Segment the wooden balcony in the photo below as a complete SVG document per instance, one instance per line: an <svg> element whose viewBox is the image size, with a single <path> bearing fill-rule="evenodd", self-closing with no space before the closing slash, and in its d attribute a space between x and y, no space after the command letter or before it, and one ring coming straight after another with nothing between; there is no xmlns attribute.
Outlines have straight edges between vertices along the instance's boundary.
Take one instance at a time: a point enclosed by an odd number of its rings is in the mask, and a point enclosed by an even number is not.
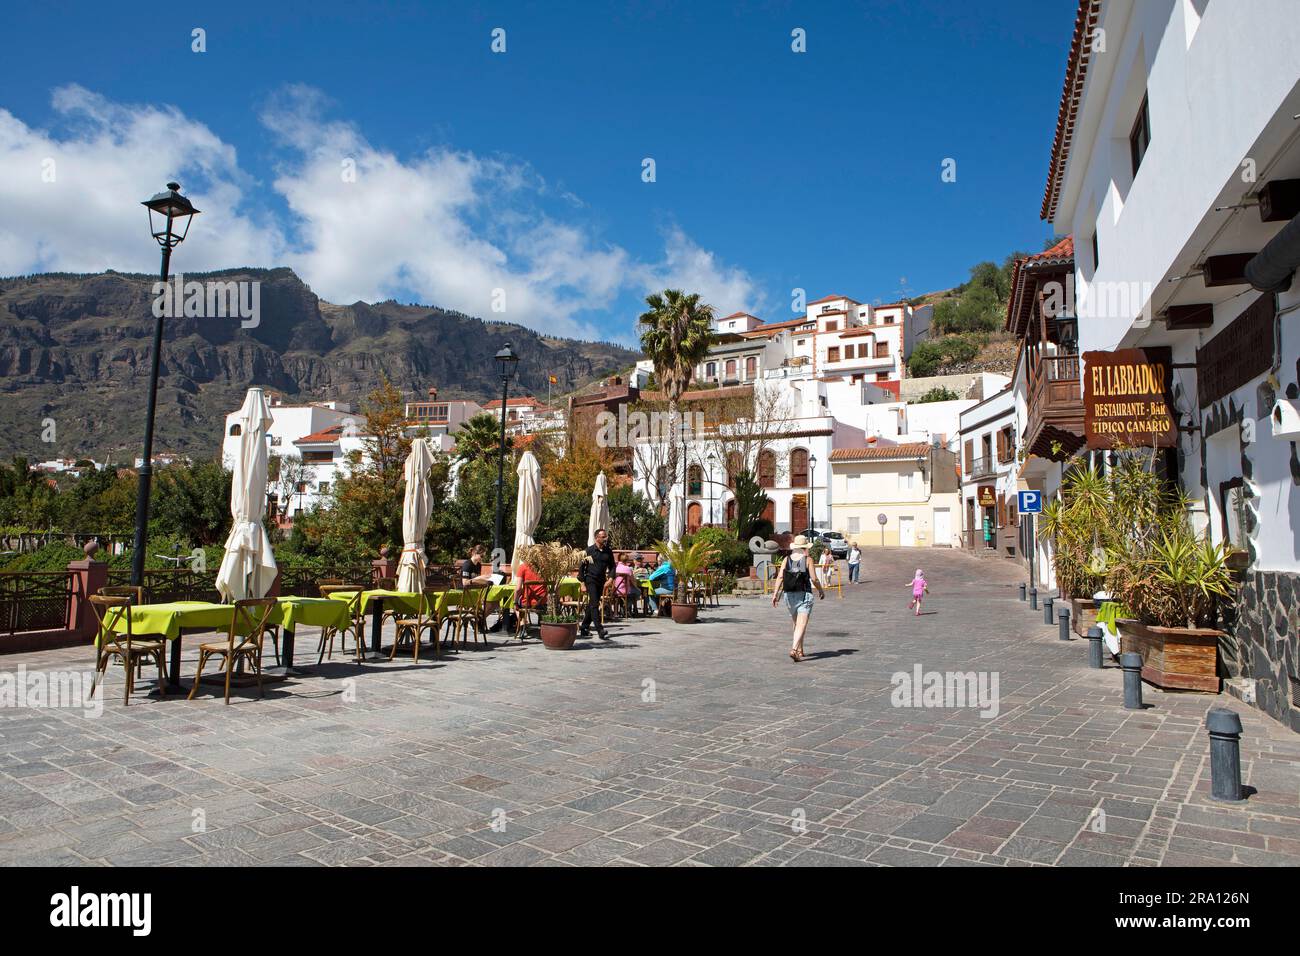
<svg viewBox="0 0 1300 956"><path fill-rule="evenodd" d="M1028 380L1028 419L1025 436L1025 446L1029 453L1047 459L1061 461L1078 451L1085 444L1080 357L1075 355L1041 357L1030 366Z"/></svg>

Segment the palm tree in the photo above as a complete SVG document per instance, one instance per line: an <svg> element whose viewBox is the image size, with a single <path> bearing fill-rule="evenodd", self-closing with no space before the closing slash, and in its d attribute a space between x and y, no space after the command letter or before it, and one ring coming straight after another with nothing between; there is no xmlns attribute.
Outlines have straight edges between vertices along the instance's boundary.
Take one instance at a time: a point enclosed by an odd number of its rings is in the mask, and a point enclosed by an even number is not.
<svg viewBox="0 0 1300 956"><path fill-rule="evenodd" d="M498 454L500 422L498 418L484 411L466 420L455 436L456 442L456 458L464 462L482 461L494 458ZM512 439L507 435L506 442L507 451L512 447Z"/></svg>
<svg viewBox="0 0 1300 956"><path fill-rule="evenodd" d="M649 309L639 317L642 349L653 364L656 380L668 399L671 421L679 422L679 399L689 387L695 368L706 356L714 340L714 311L712 306L701 303L699 294L687 294L674 288L645 297ZM679 457L679 431L675 426L669 440L668 471L676 480Z"/></svg>

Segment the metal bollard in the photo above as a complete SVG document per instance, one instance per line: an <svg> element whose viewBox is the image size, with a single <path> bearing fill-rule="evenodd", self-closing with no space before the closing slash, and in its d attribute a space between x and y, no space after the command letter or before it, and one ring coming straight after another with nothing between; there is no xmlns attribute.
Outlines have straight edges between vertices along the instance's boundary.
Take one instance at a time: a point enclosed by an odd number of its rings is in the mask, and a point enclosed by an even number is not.
<svg viewBox="0 0 1300 956"><path fill-rule="evenodd" d="M1046 597L1043 602L1044 614L1044 624L1049 625L1054 624L1053 609L1054 599L1051 597Z"/></svg>
<svg viewBox="0 0 1300 956"><path fill-rule="evenodd" d="M1037 597L1038 593L1037 588L1029 588L1029 601L1031 610L1038 610L1038 599Z"/></svg>
<svg viewBox="0 0 1300 956"><path fill-rule="evenodd" d="M1019 585L1019 600L1023 602L1027 600L1027 586L1024 582Z"/></svg>
<svg viewBox="0 0 1300 956"><path fill-rule="evenodd" d="M1093 669L1101 669L1103 665L1103 630L1098 626L1089 627L1087 635L1089 643L1089 667Z"/></svg>
<svg viewBox="0 0 1300 956"><path fill-rule="evenodd" d="M1070 640L1070 610L1067 608L1061 608L1058 613L1058 618L1059 632L1058 636L1060 640L1065 641Z"/></svg>
<svg viewBox="0 0 1300 956"><path fill-rule="evenodd" d="M1240 738L1243 728L1238 714L1225 708L1214 708L1208 712L1206 724L1210 739L1211 799L1221 802L1239 802L1243 800L1241 783Z"/></svg>
<svg viewBox="0 0 1300 956"><path fill-rule="evenodd" d="M1138 652L1126 652L1121 654L1120 661L1123 674L1124 708L1132 710L1143 710L1141 677L1142 657Z"/></svg>

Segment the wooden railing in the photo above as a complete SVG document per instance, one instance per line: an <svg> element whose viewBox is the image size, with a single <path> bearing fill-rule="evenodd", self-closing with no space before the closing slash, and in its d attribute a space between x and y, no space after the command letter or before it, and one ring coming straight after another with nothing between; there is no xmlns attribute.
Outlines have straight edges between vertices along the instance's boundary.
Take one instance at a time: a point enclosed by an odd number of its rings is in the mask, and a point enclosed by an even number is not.
<svg viewBox="0 0 1300 956"><path fill-rule="evenodd" d="M1031 366L1029 380L1029 406L1031 411L1045 411L1050 406L1070 405L1071 409L1080 406L1082 401L1080 358L1077 354L1042 357Z"/></svg>
<svg viewBox="0 0 1300 956"><path fill-rule="evenodd" d="M23 632L65 629L70 627L71 608L76 574L66 571L34 571L0 572L0 634L11 636Z"/></svg>

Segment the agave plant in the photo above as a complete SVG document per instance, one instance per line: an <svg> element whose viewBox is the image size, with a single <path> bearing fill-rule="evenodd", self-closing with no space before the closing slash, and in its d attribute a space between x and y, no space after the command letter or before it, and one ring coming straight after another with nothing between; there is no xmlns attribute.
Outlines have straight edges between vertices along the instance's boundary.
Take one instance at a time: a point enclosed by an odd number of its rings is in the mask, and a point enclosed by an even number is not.
<svg viewBox="0 0 1300 956"><path fill-rule="evenodd" d="M656 544L656 549L672 566L675 577L674 602L684 603L686 585L689 580L699 575L718 554L717 550L710 547L707 539L698 539L689 544L671 544L661 541Z"/></svg>
<svg viewBox="0 0 1300 956"><path fill-rule="evenodd" d="M560 616L559 611L559 586L562 579L580 565L585 552L559 542L536 543L521 549L520 556L546 585L548 616L542 620L548 623L569 623L577 619L572 615Z"/></svg>

